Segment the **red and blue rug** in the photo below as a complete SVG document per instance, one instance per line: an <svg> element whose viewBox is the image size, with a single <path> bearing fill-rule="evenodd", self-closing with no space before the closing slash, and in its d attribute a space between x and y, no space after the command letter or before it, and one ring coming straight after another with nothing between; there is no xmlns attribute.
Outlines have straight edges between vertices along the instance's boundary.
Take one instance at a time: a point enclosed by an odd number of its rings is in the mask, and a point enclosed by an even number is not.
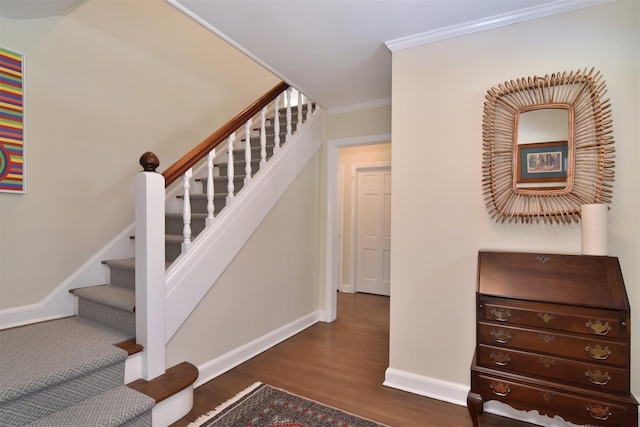
<svg viewBox="0 0 640 427"><path fill-rule="evenodd" d="M386 427L383 425L289 393L262 383L256 383L212 412L202 417L188 427Z"/></svg>

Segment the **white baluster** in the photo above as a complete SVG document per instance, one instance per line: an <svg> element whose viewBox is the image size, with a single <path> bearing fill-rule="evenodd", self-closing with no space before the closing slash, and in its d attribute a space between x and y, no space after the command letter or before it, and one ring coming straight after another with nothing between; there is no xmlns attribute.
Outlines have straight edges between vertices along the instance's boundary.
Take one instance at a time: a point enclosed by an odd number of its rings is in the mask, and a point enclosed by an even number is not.
<svg viewBox="0 0 640 427"><path fill-rule="evenodd" d="M280 129L279 112L280 94L274 99L274 130L275 134L274 139L275 146L274 147L274 154L280 151Z"/></svg>
<svg viewBox="0 0 640 427"><path fill-rule="evenodd" d="M191 236L192 232L191 227L191 217L190 194L190 180L192 177L192 167L185 172L183 179L183 225L183 234L182 253L187 253L191 245Z"/></svg>
<svg viewBox="0 0 640 427"><path fill-rule="evenodd" d="M228 162L227 175L228 179L227 190L226 204L229 205L233 202L234 198L234 160L233 149L235 138L235 132L228 137Z"/></svg>
<svg viewBox="0 0 640 427"><path fill-rule="evenodd" d="M252 119L250 118L245 124L245 171L244 186L247 186L251 181L251 177L252 169L251 162L252 158L251 151L251 133Z"/></svg>
<svg viewBox="0 0 640 427"><path fill-rule="evenodd" d="M291 88L288 88L286 92L287 107L286 110L286 119L287 121L286 126L287 132L286 136L286 140L287 142L290 138L292 133L291 112Z"/></svg>
<svg viewBox="0 0 640 427"><path fill-rule="evenodd" d="M307 107L306 120L308 120L309 119L312 112L312 104L311 100L307 95Z"/></svg>
<svg viewBox="0 0 640 427"><path fill-rule="evenodd" d="M303 121L302 118L302 96L301 92L298 91L297 111L297 125L296 130L298 130Z"/></svg>
<svg viewBox="0 0 640 427"><path fill-rule="evenodd" d="M261 114L260 144L261 149L260 154L261 155L260 162L260 168L265 168L267 160L266 157L266 116L267 108L263 107Z"/></svg>
<svg viewBox="0 0 640 427"><path fill-rule="evenodd" d="M215 208L214 201L214 182L213 165L213 161L215 157L215 148L208 153L207 158L207 191L206 189L207 197L207 217L205 223L207 227L211 225L213 221Z"/></svg>

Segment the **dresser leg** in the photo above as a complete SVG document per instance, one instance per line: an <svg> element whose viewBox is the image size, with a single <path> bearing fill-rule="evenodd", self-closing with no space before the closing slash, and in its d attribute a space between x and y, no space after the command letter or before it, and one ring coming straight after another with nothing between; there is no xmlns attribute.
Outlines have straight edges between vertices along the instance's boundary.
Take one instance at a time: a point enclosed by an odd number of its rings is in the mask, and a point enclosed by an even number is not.
<svg viewBox="0 0 640 427"><path fill-rule="evenodd" d="M483 400L480 395L475 393L469 392L467 398L467 404L469 413L473 423L473 427L478 427L478 416L483 413Z"/></svg>

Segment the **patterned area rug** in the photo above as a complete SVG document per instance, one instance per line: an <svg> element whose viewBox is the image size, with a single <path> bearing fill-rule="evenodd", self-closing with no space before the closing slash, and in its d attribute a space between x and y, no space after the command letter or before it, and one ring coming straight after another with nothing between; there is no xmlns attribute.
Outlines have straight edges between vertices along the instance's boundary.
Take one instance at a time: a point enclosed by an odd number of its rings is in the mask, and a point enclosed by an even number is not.
<svg viewBox="0 0 640 427"><path fill-rule="evenodd" d="M202 417L188 427L348 427L386 427L382 424L376 423L292 394L265 384L256 383L212 412Z"/></svg>

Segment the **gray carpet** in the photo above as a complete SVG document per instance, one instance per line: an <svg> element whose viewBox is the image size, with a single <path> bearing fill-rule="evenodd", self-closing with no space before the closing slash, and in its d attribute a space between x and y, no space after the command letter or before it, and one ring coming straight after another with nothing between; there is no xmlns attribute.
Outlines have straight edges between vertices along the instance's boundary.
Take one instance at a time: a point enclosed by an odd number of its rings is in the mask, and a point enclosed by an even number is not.
<svg viewBox="0 0 640 427"><path fill-rule="evenodd" d="M73 414L73 407L92 398L108 402L107 395L112 400L129 399L132 394L137 396L140 404L132 405L123 400L113 405L111 414L107 418L128 420L138 417L138 411L149 412L155 401L137 392L118 391L124 384L124 362L128 355L126 351L112 345L132 338L131 334L79 317L73 317L0 331L0 418L3 426L18 426L31 424L45 417L50 417L47 425L86 425L85 423L69 424L68 419L60 424L53 423L56 413L65 410ZM91 418L98 419L98 411L91 412Z"/></svg>

